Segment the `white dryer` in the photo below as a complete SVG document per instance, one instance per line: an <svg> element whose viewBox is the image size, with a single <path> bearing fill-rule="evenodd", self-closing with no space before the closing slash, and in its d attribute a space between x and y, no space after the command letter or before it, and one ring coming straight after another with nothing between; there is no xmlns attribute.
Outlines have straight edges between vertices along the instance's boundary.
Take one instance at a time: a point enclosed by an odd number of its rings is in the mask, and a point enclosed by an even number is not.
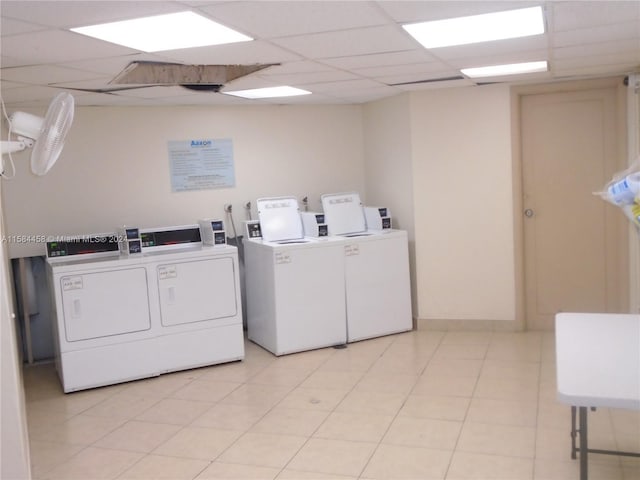
<svg viewBox="0 0 640 480"><path fill-rule="evenodd" d="M411 330L413 326L411 307L410 278L408 254L408 239L406 231L383 228L372 230L367 230L364 208L357 193L322 194L322 201L325 218L331 236L338 236L344 240L344 247L347 332L347 341L351 342ZM376 208L380 215L386 216L386 211Z"/></svg>
<svg viewBox="0 0 640 480"><path fill-rule="evenodd" d="M153 246L143 248L144 260L149 272L150 282L149 295L152 306L159 320L156 332L159 352L158 360L161 373L244 359L244 335L242 321L242 309L237 248L226 243L213 246L202 245L196 232L198 225L170 229L142 231L143 244L153 241Z"/></svg>
<svg viewBox="0 0 640 480"><path fill-rule="evenodd" d="M244 338L239 280L237 248L227 245L203 246L196 226L141 231L142 253L119 254L116 236L111 234L109 242L88 241L48 244L48 271L55 309L56 365L65 392L113 384L185 369L244 359Z"/></svg>
<svg viewBox="0 0 640 480"><path fill-rule="evenodd" d="M148 274L141 257L120 258L117 242L113 236L111 242L73 241L68 247L79 252L84 248L89 248L92 253L76 255L67 251L67 244L56 243L47 260L47 267L54 309L54 334L57 338L55 344L57 369L64 391L69 392L158 375L159 371L157 361L158 351L148 293Z"/></svg>
<svg viewBox="0 0 640 480"><path fill-rule="evenodd" d="M255 228L257 224L252 221L252 233L244 243L247 308L247 330L248 338L276 355L280 355L331 346L346 344L346 331L344 249L342 241L304 238L302 224L296 199L291 197L258 199L259 230Z"/></svg>

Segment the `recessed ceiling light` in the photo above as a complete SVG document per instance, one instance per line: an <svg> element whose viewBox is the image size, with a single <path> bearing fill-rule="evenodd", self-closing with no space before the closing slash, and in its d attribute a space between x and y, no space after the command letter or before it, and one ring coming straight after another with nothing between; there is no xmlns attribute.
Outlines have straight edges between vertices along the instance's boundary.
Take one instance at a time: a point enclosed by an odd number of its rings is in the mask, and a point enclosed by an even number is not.
<svg viewBox="0 0 640 480"><path fill-rule="evenodd" d="M508 75L529 73L544 72L548 70L547 61L537 61L535 62L531 62L512 64L499 65L462 69L461 72L465 75L471 78L494 77Z"/></svg>
<svg viewBox="0 0 640 480"><path fill-rule="evenodd" d="M404 29L426 48L434 48L483 42L542 34L544 30L544 21L542 7L535 7L471 16L432 21L403 25Z"/></svg>
<svg viewBox="0 0 640 480"><path fill-rule="evenodd" d="M190 11L135 19L76 28L72 28L71 31L146 52L153 52L205 46L247 41L253 40L251 38Z"/></svg>
<svg viewBox="0 0 640 480"><path fill-rule="evenodd" d="M222 93L234 96L251 99L287 97L311 94L312 92L288 86L280 86L278 87L272 87L234 91L227 91Z"/></svg>

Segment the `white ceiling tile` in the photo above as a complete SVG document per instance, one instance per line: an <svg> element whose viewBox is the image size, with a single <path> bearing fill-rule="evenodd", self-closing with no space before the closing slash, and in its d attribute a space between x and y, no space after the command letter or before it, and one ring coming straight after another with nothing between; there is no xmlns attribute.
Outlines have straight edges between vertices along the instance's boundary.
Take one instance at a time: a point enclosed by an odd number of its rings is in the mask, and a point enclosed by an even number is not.
<svg viewBox="0 0 640 480"><path fill-rule="evenodd" d="M556 70L572 68L582 68L590 67L596 70L601 66L608 70L613 66L620 65L631 65L637 68L640 64L640 59L637 52L628 53L620 52L622 53L599 55L586 55L557 59L552 62Z"/></svg>
<svg viewBox="0 0 640 480"><path fill-rule="evenodd" d="M613 40L628 39L635 40L638 49L640 49L640 31L639 22L631 22L627 21L613 25L603 25L586 29L578 29L560 32L554 35L553 40L553 47L561 47L571 45L581 45L585 43L592 43L609 42Z"/></svg>
<svg viewBox="0 0 640 480"><path fill-rule="evenodd" d="M373 27L314 34L292 37L274 39L273 42L301 55L308 57L324 59L345 56L362 55L374 53L393 52L416 49L419 45L397 27L384 27Z"/></svg>
<svg viewBox="0 0 640 480"><path fill-rule="evenodd" d="M430 90L444 88L462 87L467 86L472 86L476 84L468 79L455 79L451 80L436 82L412 83L401 85L397 85L396 88L405 91L411 91Z"/></svg>
<svg viewBox="0 0 640 480"><path fill-rule="evenodd" d="M51 0L45 1L1 0L2 16L14 19L18 19L39 25L66 28L90 25L145 16L164 14L187 9L176 2L148 1L73 1Z"/></svg>
<svg viewBox="0 0 640 480"><path fill-rule="evenodd" d="M640 2L635 0L627 1L619 1L602 0L598 1L589 1L551 2L550 5L553 10L553 26L558 32L586 28L590 28L600 26L626 22L630 20L636 20L640 19Z"/></svg>
<svg viewBox="0 0 640 480"><path fill-rule="evenodd" d="M65 31L49 30L11 36L2 38L1 53L20 58L22 65L31 65L41 63L48 64L84 60L102 56L129 55L137 51L98 40L87 38L75 33Z"/></svg>
<svg viewBox="0 0 640 480"><path fill-rule="evenodd" d="M53 65L37 65L33 66L10 68L3 69L2 74L3 79L38 85L42 83L42 78L46 76L48 84L53 84L66 81L85 80L91 79L96 77L96 73Z"/></svg>
<svg viewBox="0 0 640 480"><path fill-rule="evenodd" d="M533 50L531 51L481 56L472 56L453 59L447 62L453 68L459 69L495 65L530 62L534 61L551 60L547 58L548 52L545 50Z"/></svg>
<svg viewBox="0 0 640 480"><path fill-rule="evenodd" d="M546 50L548 41L544 35L539 35L531 37L515 39L508 41L503 40L471 45L464 45L432 49L431 52L437 58L448 61L455 59L478 57L497 57L509 54L517 54L521 52L537 51Z"/></svg>
<svg viewBox="0 0 640 480"><path fill-rule="evenodd" d="M302 60L300 56L263 41L253 41L231 44L211 46L160 52L160 54L173 61L184 63L197 64L242 64L265 63L276 63L296 61Z"/></svg>
<svg viewBox="0 0 640 480"><path fill-rule="evenodd" d="M427 77L434 73L444 71L442 70L447 68L441 63L432 62L434 63L417 63L405 65L382 66L359 69L355 69L354 71L359 74L368 77L382 77L406 75Z"/></svg>
<svg viewBox="0 0 640 480"><path fill-rule="evenodd" d="M305 74L317 72L325 72L332 71L332 68L317 62L304 60L302 61L294 61L271 67L260 72L260 75L266 77L273 75Z"/></svg>
<svg viewBox="0 0 640 480"><path fill-rule="evenodd" d="M0 35L3 37L16 34L32 32L45 29L44 27L23 21L6 18L3 17L0 22ZM0 5L0 9L4 8Z"/></svg>
<svg viewBox="0 0 640 480"><path fill-rule="evenodd" d="M406 51L377 54L350 56L323 59L322 62L339 68L350 69L358 69L371 67L399 65L405 64L429 62L433 62L434 58L424 49L415 49Z"/></svg>
<svg viewBox="0 0 640 480"><path fill-rule="evenodd" d="M131 62L140 61L170 62L172 60L162 56L146 53L137 54L113 57L104 57L95 59L64 63L59 63L62 66L79 69L81 70L94 72L103 75L114 77L125 69Z"/></svg>
<svg viewBox="0 0 640 480"><path fill-rule="evenodd" d="M424 21L436 20L516 9L534 5L539 5L541 1L525 1L521 0L511 1L472 1L441 0L439 1L411 0L409 1L385 1L379 2L380 7L397 22L402 23L412 23Z"/></svg>
<svg viewBox="0 0 640 480"><path fill-rule="evenodd" d="M555 71L556 78L563 79L568 77L575 78L587 78L607 76L619 76L638 71L637 63L613 63L608 65L600 64L586 64L582 66L578 65L574 62L570 64L559 63Z"/></svg>
<svg viewBox="0 0 640 480"><path fill-rule="evenodd" d="M315 93L328 93L347 90L354 91L365 89L379 88L385 86L378 82L366 79L360 79L356 80L351 80L339 82L309 84L305 86L305 89L309 90Z"/></svg>
<svg viewBox="0 0 640 480"><path fill-rule="evenodd" d="M387 19L371 2L357 1L346 1L306 0L300 1L230 2L210 7L203 7L202 10L211 14L214 18L228 26L240 29L243 33L251 32L259 38L265 39L339 30L386 24Z"/></svg>
<svg viewBox="0 0 640 480"><path fill-rule="evenodd" d="M358 79L358 76L347 72L336 70L331 71L303 73L285 75L269 75L268 78L271 82L282 85L302 86L307 84L318 83L333 82Z"/></svg>
<svg viewBox="0 0 640 480"><path fill-rule="evenodd" d="M566 47L558 48L554 50L554 59L577 58L588 56L601 56L608 55L615 56L621 54L635 59L640 63L640 45L636 44L639 42L629 41L615 41L603 43L588 43Z"/></svg>

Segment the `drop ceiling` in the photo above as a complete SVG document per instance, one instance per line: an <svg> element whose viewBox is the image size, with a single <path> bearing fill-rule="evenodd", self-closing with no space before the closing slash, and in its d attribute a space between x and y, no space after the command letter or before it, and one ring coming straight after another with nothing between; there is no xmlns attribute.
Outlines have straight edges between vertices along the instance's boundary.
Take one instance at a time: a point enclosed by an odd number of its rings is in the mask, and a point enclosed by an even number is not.
<svg viewBox="0 0 640 480"><path fill-rule="evenodd" d="M627 74L640 70L640 1L357 1L194 1L22 1L1 0L0 5L1 24L0 91L7 107L45 107L58 91L67 90L74 94L77 105L157 106L164 105L335 104L361 104L413 90L472 86L478 84L460 73L461 68L542 60L549 61L549 72L482 80L486 82L536 83ZM69 31L73 27L175 12L192 10L255 39L250 42L159 52L150 54L94 39ZM269 63L280 64L228 83L222 90L239 90L286 85L311 91L312 95L275 99L249 100L211 92L193 92L179 86L160 86L109 93L90 93L81 90L105 88L131 61L157 61L190 64L242 64ZM545 11L547 30L545 34L531 37L428 50L424 49L401 28L402 24L492 12L542 4Z"/></svg>

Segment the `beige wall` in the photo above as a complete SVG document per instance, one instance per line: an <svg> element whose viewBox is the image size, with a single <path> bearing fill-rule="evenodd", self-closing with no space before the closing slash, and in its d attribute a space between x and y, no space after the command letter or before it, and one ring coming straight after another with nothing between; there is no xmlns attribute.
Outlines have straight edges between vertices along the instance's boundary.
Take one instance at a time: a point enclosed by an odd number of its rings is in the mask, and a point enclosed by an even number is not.
<svg viewBox="0 0 640 480"><path fill-rule="evenodd" d="M237 229L245 218L243 207L249 200L254 205L253 214L255 219L255 200L262 196L292 195L300 199L308 195L311 209L320 209L320 194L349 190L364 191L363 140L361 106L261 106L255 107L192 108L149 108L77 107L73 127L58 162L45 177L36 177L29 172L28 153L15 154L18 172L15 179L5 183L5 216L8 233L15 235L61 235L109 232L123 224L145 227L187 224L211 217L224 218L223 205L231 202ZM171 140L187 140L192 138L233 139L236 185L232 188L175 193L171 191L167 142ZM11 257L45 254L44 243L8 244Z"/></svg>
<svg viewBox="0 0 640 480"><path fill-rule="evenodd" d="M389 207L392 217L393 227L408 231L413 306L414 318L417 311L417 293L416 289L414 221L412 167L411 146L412 142L411 133L410 98L409 93L364 105L364 150L365 172L365 191L364 202L369 205Z"/></svg>
<svg viewBox="0 0 640 480"><path fill-rule="evenodd" d="M29 454L23 386L17 344L15 323L12 313L14 309L11 301L12 295L12 290L9 285L10 279L5 246L5 242L0 242L0 355L1 359L0 372L1 385L0 412L0 424L1 428L0 443L0 479L26 479L30 478ZM0 222L0 235L4 235L4 228ZM2 207L0 202L0 218L2 214ZM2 193L0 188L0 198Z"/></svg>
<svg viewBox="0 0 640 480"><path fill-rule="evenodd" d="M482 87L414 92L411 96L411 132L412 146L418 318L422 320L515 321L515 290L510 95L509 86L495 85Z"/></svg>

